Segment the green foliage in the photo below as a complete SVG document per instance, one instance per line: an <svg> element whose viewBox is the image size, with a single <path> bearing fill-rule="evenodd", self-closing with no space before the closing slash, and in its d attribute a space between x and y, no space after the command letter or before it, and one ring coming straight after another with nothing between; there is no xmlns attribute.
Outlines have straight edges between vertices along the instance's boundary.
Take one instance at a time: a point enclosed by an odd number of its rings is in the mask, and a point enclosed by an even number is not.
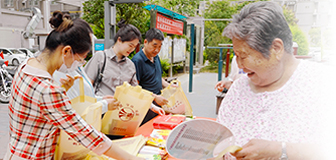
<svg viewBox="0 0 336 160"><path fill-rule="evenodd" d="M91 27L93 28L94 34L97 38L104 38L104 0L91 0L83 3L83 13L84 13L82 18L89 23L93 25Z"/></svg>
<svg viewBox="0 0 336 160"><path fill-rule="evenodd" d="M162 77L168 77L169 75L169 70L171 65L170 64L167 59L160 59L162 70L163 72ZM183 66L179 64L180 65L177 65L173 66L173 74L176 74L182 71L183 71Z"/></svg>
<svg viewBox="0 0 336 160"><path fill-rule="evenodd" d="M147 4L143 3L129 3L127 4L117 4L116 7L116 22L119 22L121 18L125 19L127 23L131 24L137 27L143 35L143 39L144 37L144 33L149 29L150 15L149 11L146 10L142 8ZM83 12L84 14L82 18L92 25L90 26L92 26L95 36L98 38L104 38L104 0L88 0L90 1L85 1L83 4Z"/></svg>
<svg viewBox="0 0 336 160"><path fill-rule="evenodd" d="M163 73L162 72L162 77L167 77L168 75L169 70L170 66L169 62L167 61L169 60L160 60Z"/></svg>
<svg viewBox="0 0 336 160"><path fill-rule="evenodd" d="M313 47L321 47L321 29L319 26L318 28L314 28L310 29L309 33L308 33L310 37L310 46Z"/></svg>
<svg viewBox="0 0 336 160"><path fill-rule="evenodd" d="M183 15L192 17L196 15L196 9L198 9L199 4L200 0L151 0L145 3L150 4L155 4L161 6L170 10L178 13Z"/></svg>
<svg viewBox="0 0 336 160"><path fill-rule="evenodd" d="M143 39L145 38L145 34L150 27L149 25L150 23L150 12L147 10L142 8L147 5L144 3L131 3L127 4L120 4L116 5L117 7L117 17L116 19L118 23L122 17L124 19L128 22L127 23L131 24L135 26L139 29L142 34Z"/></svg>
<svg viewBox="0 0 336 160"><path fill-rule="evenodd" d="M289 25L296 25L298 21L299 20L295 17L295 13L291 10L290 10L283 6L283 13L286 20Z"/></svg>
<svg viewBox="0 0 336 160"><path fill-rule="evenodd" d="M239 13L237 12L246 5L250 3L251 2L245 2L234 5L229 4L232 2L228 1L214 1L212 4L208 3L209 7L208 8L205 12L204 14L204 18L209 19L231 19L233 14ZM218 44L231 44L232 42L229 38L221 36L224 28L231 22L229 21L205 21L204 40L204 46L218 46ZM207 59L211 63L215 63L219 61L219 50L213 49L207 49L206 47L204 55L208 58Z"/></svg>
<svg viewBox="0 0 336 160"><path fill-rule="evenodd" d="M201 69L201 72L205 73L203 72L212 73L218 73L218 63L208 63L210 64L206 66ZM226 73L225 72L226 65L223 65L222 68L222 73Z"/></svg>
<svg viewBox="0 0 336 160"><path fill-rule="evenodd" d="M283 7L283 12L286 20L289 25L291 31L293 36L293 42L296 42L298 45L298 49L297 54L300 55L307 55L309 51L309 45L308 40L305 34L297 25L298 19L296 18L294 13L290 10ZM311 33L315 36L317 36L317 34L315 33ZM316 31L311 31L314 32Z"/></svg>
<svg viewBox="0 0 336 160"><path fill-rule="evenodd" d="M303 31L296 25L290 25L290 27L293 37L293 42L296 42L298 45L298 53L296 54L301 55L307 55L309 51L309 46L307 38Z"/></svg>
<svg viewBox="0 0 336 160"><path fill-rule="evenodd" d="M324 30L322 30L322 36L323 40L322 47L325 49L332 49L336 43L336 38L334 36L336 32L334 28L328 28Z"/></svg>

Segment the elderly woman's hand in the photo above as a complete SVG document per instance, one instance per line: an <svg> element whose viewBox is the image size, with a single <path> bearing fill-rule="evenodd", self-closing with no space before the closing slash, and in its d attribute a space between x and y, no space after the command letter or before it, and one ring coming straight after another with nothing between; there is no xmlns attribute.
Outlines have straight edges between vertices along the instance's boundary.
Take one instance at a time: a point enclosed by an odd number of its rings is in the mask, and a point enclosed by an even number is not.
<svg viewBox="0 0 336 160"><path fill-rule="evenodd" d="M281 142L271 141L264 140L258 139L252 139L246 144L241 148L244 148L240 151L231 154L238 159L236 160L251 160L270 159L279 159L281 155L282 151L282 147Z"/></svg>
<svg viewBox="0 0 336 160"><path fill-rule="evenodd" d="M79 76L77 76L71 77L70 75L66 75L67 77L66 79L62 78L60 80L61 86L67 91L71 88L74 83L75 80L83 77Z"/></svg>
<svg viewBox="0 0 336 160"><path fill-rule="evenodd" d="M233 82L234 81L230 81L222 80L224 81L220 81L215 85L215 89L216 89L220 92L222 92L224 89L225 88L229 89L231 86Z"/></svg>

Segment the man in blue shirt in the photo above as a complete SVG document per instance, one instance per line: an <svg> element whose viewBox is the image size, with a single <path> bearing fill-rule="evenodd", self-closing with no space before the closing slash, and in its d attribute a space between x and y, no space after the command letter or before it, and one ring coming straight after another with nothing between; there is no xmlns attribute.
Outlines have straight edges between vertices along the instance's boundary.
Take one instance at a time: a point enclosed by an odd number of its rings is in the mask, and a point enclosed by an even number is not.
<svg viewBox="0 0 336 160"><path fill-rule="evenodd" d="M132 60L135 65L136 69L136 74L139 84L142 88L150 91L154 93L153 95L155 98L154 103L160 106L167 104L168 100L161 96L161 90L169 85L169 83L165 81L162 77L162 71L160 59L158 55L161 49L162 43L164 39L164 36L161 30L154 28L152 28L146 32L146 38L144 41L144 48L134 55ZM154 111L149 110L143 121L141 125L145 123L153 118L158 115Z"/></svg>

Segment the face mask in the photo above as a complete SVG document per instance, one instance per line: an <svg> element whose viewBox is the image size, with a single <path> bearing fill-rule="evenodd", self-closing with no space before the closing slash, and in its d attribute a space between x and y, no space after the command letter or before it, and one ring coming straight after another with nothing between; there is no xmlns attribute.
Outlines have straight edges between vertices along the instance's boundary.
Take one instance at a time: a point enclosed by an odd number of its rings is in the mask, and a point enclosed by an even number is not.
<svg viewBox="0 0 336 160"><path fill-rule="evenodd" d="M64 59L64 55L63 57L63 62L62 66L58 69L59 72L68 73L75 71L78 66L80 66L81 63L79 61L75 60L74 61L69 69L65 64ZM74 60L74 55L72 55L72 56Z"/></svg>

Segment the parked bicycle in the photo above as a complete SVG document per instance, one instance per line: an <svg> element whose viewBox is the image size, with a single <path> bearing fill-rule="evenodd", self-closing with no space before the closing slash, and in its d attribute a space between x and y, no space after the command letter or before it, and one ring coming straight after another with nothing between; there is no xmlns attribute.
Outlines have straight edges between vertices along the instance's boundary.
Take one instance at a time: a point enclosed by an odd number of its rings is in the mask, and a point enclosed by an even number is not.
<svg viewBox="0 0 336 160"><path fill-rule="evenodd" d="M7 70L7 66L5 64L1 64L3 65L0 65L0 102L3 103L8 103L11 96L11 90L13 77Z"/></svg>

